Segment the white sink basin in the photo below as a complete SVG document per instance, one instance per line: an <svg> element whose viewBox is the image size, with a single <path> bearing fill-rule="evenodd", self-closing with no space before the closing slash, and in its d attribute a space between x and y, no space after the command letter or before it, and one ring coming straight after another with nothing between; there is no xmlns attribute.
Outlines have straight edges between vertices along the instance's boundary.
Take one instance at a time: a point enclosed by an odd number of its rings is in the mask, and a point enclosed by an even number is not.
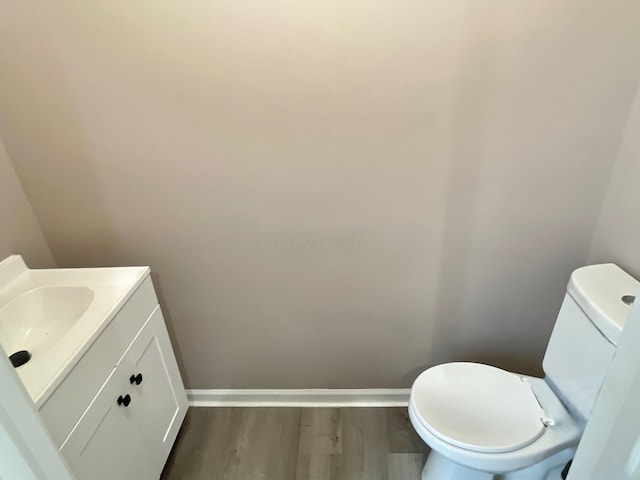
<svg viewBox="0 0 640 480"><path fill-rule="evenodd" d="M51 286L35 288L20 295L0 309L0 343L8 355L20 350L26 350L31 354L32 358L36 358L65 335L82 316L93 301L95 294L92 289L82 286Z"/></svg>
<svg viewBox="0 0 640 480"><path fill-rule="evenodd" d="M20 256L14 255L0 262L0 347L0 354L9 355L21 350L27 350L32 359L15 369L35 404L40 407L90 346L149 273L149 267L86 268L82 269L29 269Z"/></svg>

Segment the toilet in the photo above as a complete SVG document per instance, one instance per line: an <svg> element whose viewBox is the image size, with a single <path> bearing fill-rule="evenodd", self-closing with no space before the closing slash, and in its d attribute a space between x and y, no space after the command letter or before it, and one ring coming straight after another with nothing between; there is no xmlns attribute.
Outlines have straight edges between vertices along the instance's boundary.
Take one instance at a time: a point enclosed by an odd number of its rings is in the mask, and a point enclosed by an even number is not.
<svg viewBox="0 0 640 480"><path fill-rule="evenodd" d="M415 430L431 449L422 473L422 480L559 480L568 462L572 459L616 348L617 342L640 284L613 263L583 267L573 272L543 360L544 379L516 374L488 365L464 362L441 364L428 369L419 375L412 386L409 405L409 416Z"/></svg>

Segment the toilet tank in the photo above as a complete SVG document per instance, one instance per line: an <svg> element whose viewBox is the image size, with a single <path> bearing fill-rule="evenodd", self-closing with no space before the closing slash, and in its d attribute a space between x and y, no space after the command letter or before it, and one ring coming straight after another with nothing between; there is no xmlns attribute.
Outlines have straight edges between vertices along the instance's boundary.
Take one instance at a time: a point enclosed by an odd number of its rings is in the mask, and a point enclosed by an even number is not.
<svg viewBox="0 0 640 480"><path fill-rule="evenodd" d="M588 419L615 351L618 339L631 308L628 296L635 296L640 285L636 280L614 264L604 264L584 267L573 272L544 357L543 364L545 379L573 415L584 422Z"/></svg>

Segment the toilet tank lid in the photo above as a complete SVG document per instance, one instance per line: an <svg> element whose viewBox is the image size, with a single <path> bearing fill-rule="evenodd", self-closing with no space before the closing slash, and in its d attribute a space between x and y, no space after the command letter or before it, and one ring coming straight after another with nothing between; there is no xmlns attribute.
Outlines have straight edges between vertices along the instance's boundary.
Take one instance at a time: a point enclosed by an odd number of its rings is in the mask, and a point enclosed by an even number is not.
<svg viewBox="0 0 640 480"><path fill-rule="evenodd" d="M609 263L582 267L572 273L567 290L569 294L576 302L591 321L606 337L610 342L616 345L632 306L624 302L622 297L637 295L640 283L615 264Z"/></svg>

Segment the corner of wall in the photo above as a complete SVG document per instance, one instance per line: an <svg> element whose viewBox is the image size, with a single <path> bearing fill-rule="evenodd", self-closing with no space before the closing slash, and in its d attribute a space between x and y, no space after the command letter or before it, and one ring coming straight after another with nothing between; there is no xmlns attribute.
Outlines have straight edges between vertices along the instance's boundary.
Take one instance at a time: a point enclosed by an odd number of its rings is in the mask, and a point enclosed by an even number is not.
<svg viewBox="0 0 640 480"><path fill-rule="evenodd" d="M637 213L636 205L640 204L640 191L638 179L640 174L640 82L639 82L636 95L630 106L626 124L621 136L615 161L612 166L610 178L602 199L600 210L595 220L588 257L588 263L615 262L640 278L640 257L637 246L640 242L640 217Z"/></svg>
<svg viewBox="0 0 640 480"><path fill-rule="evenodd" d="M0 259L13 254L21 254L29 266L39 268L56 266L56 262L39 222L6 149L0 137L0 222L3 226L3 232L0 236Z"/></svg>

